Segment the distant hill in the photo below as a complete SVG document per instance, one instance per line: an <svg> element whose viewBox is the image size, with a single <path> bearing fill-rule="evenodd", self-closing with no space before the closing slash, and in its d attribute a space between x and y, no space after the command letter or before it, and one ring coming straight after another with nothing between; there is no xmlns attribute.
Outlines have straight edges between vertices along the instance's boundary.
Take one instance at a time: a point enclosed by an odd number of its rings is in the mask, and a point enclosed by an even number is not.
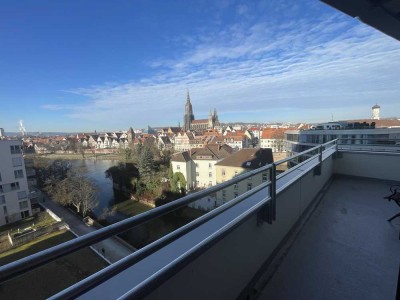
<svg viewBox="0 0 400 300"><path fill-rule="evenodd" d="M41 136L45 137L50 136L57 136L57 135L61 136L76 134L75 132L28 132L27 131L26 136ZM21 137L21 133L19 132L5 132L5 135L11 137Z"/></svg>

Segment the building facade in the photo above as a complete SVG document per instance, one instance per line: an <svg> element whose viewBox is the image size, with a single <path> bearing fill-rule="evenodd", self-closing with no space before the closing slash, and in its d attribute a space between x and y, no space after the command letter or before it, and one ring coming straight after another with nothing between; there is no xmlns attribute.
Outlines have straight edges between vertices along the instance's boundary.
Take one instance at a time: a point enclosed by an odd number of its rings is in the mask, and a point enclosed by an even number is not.
<svg viewBox="0 0 400 300"><path fill-rule="evenodd" d="M32 211L29 196L29 190L28 186L24 160L22 154L22 145L21 141L15 140L1 140L0 143L0 206L0 226L9 223L14 222L32 215Z"/></svg>
<svg viewBox="0 0 400 300"><path fill-rule="evenodd" d="M400 128L370 128L370 127L354 129L350 129L352 124L348 124L348 127L344 127L340 129L325 129L303 130L289 130L285 132L286 148L287 156L292 156L316 146L333 140L338 138L338 144L342 145L350 149L356 149L360 148L385 151L389 150L398 145L398 141L400 138Z"/></svg>
<svg viewBox="0 0 400 300"><path fill-rule="evenodd" d="M217 184L227 181L242 173L257 169L273 162L273 157L271 149L262 149L250 148L248 149L243 149L226 158L215 164L216 180ZM219 205L231 200L266 181L270 178L267 170L265 173L261 173L251 177L236 184L230 186L222 190L217 192L217 202Z"/></svg>
<svg viewBox="0 0 400 300"><path fill-rule="evenodd" d="M260 142L260 148L271 148L273 153L278 153L285 152L286 150L284 146L285 145L284 134L285 129L279 128L264 128L262 132Z"/></svg>
<svg viewBox="0 0 400 300"><path fill-rule="evenodd" d="M215 164L219 161L229 156L233 153L233 149L227 145L220 145L214 144L212 145L207 145L201 148L197 148L177 154L172 157L171 162L173 172L181 172L184 176L187 183L187 189L191 189L206 188L216 184L216 179Z"/></svg>

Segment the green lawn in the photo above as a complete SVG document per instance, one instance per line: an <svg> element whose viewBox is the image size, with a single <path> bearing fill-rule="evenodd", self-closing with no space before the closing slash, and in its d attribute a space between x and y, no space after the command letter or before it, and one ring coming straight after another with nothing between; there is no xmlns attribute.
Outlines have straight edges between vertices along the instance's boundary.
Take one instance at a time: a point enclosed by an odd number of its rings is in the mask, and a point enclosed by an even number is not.
<svg viewBox="0 0 400 300"><path fill-rule="evenodd" d="M127 216L133 216L147 211L152 209L154 207L136 201L130 200L126 200L126 201L116 204L113 208L113 210L117 211Z"/></svg>
<svg viewBox="0 0 400 300"><path fill-rule="evenodd" d="M45 227L57 222L57 221L53 219L50 215L45 212L41 212L34 216L33 216L8 224L4 225L0 227L0 234L4 232L9 232L7 231L13 232L18 231L18 229L22 230L25 228L34 226L37 229L41 227Z"/></svg>
<svg viewBox="0 0 400 300"><path fill-rule="evenodd" d="M79 251L58 259L38 268L6 282L0 285L0 299L43 299L48 297L105 267L107 264L91 250L88 247ZM8 251L0 254L0 266L64 242L75 238L69 231L61 231L44 236L28 244Z"/></svg>

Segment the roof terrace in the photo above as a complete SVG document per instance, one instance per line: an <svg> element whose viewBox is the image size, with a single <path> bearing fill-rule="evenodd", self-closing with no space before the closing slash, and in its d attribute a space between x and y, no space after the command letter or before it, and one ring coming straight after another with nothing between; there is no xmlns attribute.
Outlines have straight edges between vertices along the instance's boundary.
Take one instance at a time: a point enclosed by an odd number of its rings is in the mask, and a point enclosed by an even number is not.
<svg viewBox="0 0 400 300"><path fill-rule="evenodd" d="M269 172L269 180L160 239L53 296L54 299L78 298L83 299L205 299L225 299L257 297L271 298L354 298L366 295L372 299L378 294L390 299L396 294L399 263L396 255L400 249L399 240L400 222L399 218L389 223L385 220L398 211L395 205L383 200L391 183L400 180L400 155L397 148L392 152L346 150L336 140L317 146L295 156L240 175L231 180L185 197L165 205L0 268L0 280L4 281L24 272L174 210L210 194L261 173ZM291 160L296 160L298 164L285 172L276 176L276 166Z"/></svg>

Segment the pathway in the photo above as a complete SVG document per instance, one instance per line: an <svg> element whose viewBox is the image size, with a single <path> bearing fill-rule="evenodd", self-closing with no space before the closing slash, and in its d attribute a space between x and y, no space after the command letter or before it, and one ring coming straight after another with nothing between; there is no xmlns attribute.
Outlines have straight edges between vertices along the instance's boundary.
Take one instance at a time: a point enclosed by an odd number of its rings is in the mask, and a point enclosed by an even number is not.
<svg viewBox="0 0 400 300"><path fill-rule="evenodd" d="M44 193L45 202L41 202L41 204L52 211L58 216L63 219L73 233L78 236L82 236L91 232L98 230L94 227L85 225L82 220L82 218L78 216L69 210L63 207L57 203L53 201L47 196ZM106 259L109 263L113 263L134 252L136 249L125 242L116 237L112 237L102 241L96 244L92 245L92 249L96 251L99 255Z"/></svg>

